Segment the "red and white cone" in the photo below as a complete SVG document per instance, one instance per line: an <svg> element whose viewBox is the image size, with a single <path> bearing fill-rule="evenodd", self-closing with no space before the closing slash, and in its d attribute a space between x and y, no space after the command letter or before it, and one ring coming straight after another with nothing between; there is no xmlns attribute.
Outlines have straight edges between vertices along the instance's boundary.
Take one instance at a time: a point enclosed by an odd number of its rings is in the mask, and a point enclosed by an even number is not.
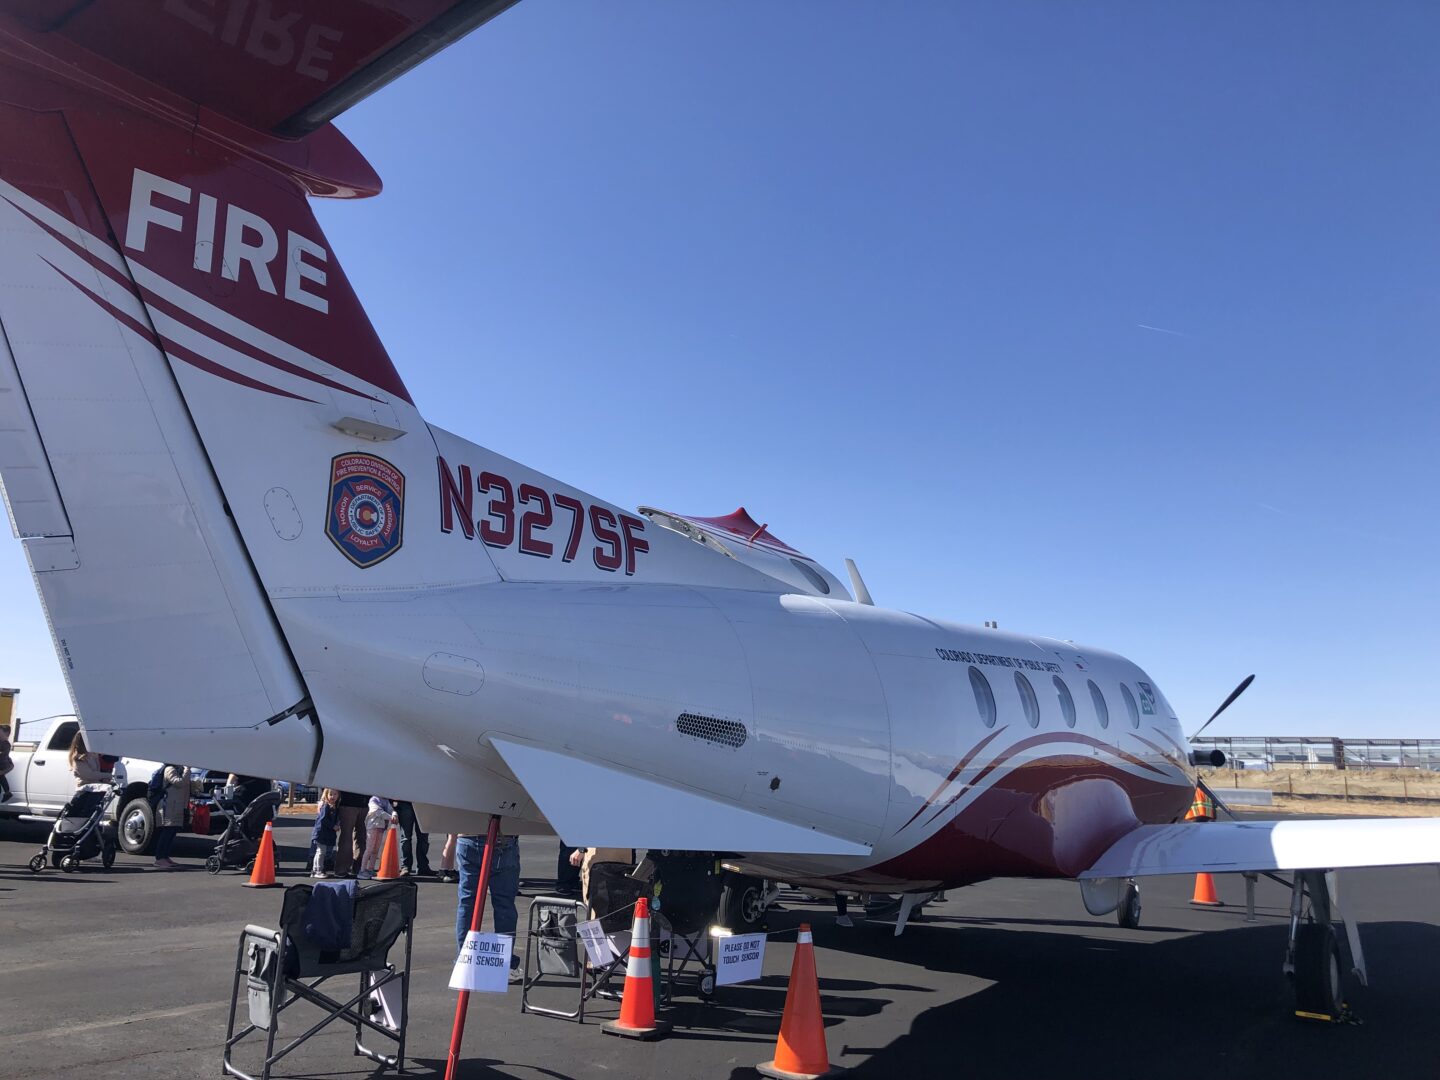
<svg viewBox="0 0 1440 1080"><path fill-rule="evenodd" d="M649 926L648 899L642 897L637 900L619 1020L602 1024L602 1030L610 1034L645 1040L661 1037L670 1031L671 1023L655 1019Z"/></svg>

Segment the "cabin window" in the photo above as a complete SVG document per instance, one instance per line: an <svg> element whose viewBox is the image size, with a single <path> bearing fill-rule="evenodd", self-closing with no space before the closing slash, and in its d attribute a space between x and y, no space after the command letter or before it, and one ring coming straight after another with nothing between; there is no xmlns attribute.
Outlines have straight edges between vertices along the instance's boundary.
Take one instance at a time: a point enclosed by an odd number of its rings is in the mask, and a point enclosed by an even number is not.
<svg viewBox="0 0 1440 1080"><path fill-rule="evenodd" d="M991 687L983 673L972 665L969 669L969 677L979 713L983 723L987 727L994 727L997 717L996 703Z"/></svg>
<svg viewBox="0 0 1440 1080"><path fill-rule="evenodd" d="M1102 729L1108 728L1109 720L1108 706L1102 691L1093 680L1087 680L1089 690L1099 725Z"/></svg>
<svg viewBox="0 0 1440 1080"><path fill-rule="evenodd" d="M1140 713L1135 698L1126 684L1121 683L1120 688L1124 702L1132 727L1138 729L1140 725Z"/></svg>
<svg viewBox="0 0 1440 1080"><path fill-rule="evenodd" d="M792 557L789 562L798 570L821 595L828 595L831 590L827 581L814 568Z"/></svg>
<svg viewBox="0 0 1440 1080"><path fill-rule="evenodd" d="M1038 727L1040 720L1040 708L1037 696L1032 685L1026 676L1019 672L1015 672L1016 685L1020 695L1027 722L1032 728Z"/></svg>
<svg viewBox="0 0 1440 1080"><path fill-rule="evenodd" d="M1058 676L1053 676L1053 681L1063 716L1068 727L1074 728L1076 724L1076 710L1072 695L1064 681Z"/></svg>

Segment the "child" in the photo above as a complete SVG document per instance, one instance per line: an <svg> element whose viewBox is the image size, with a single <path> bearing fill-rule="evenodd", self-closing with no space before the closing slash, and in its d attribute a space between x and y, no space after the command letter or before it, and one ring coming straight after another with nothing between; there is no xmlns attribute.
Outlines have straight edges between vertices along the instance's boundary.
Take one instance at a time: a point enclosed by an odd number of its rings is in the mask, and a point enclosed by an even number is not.
<svg viewBox="0 0 1440 1080"><path fill-rule="evenodd" d="M363 879L374 878L379 866L386 832L395 814L392 803L389 799L378 796L372 796L369 801L367 814L365 819L366 837L365 853L361 870L358 876Z"/></svg>
<svg viewBox="0 0 1440 1080"><path fill-rule="evenodd" d="M317 815L312 831L312 878L329 878L327 867L333 859L338 835L338 790L326 788L322 791L317 808Z"/></svg>

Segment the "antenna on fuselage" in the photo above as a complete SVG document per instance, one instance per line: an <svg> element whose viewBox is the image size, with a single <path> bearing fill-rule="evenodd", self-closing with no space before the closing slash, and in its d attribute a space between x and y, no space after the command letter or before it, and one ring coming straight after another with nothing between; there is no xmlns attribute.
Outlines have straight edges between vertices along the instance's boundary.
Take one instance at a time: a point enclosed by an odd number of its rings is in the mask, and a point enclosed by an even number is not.
<svg viewBox="0 0 1440 1080"><path fill-rule="evenodd" d="M854 561L846 557L845 564L857 603L869 606L874 606L874 602L862 578Z"/></svg>

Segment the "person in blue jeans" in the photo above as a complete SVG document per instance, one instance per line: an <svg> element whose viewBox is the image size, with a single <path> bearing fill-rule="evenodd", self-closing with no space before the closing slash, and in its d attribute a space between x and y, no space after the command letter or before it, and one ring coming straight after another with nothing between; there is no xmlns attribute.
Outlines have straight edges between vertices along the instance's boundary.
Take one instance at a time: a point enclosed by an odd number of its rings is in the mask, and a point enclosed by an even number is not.
<svg viewBox="0 0 1440 1080"><path fill-rule="evenodd" d="M503 835L498 838L489 884L489 895L495 932L514 937L518 920L516 903L520 874L520 863L517 837ZM462 835L457 840L455 858L459 876L456 927L457 951L462 948L472 920L481 865L486 841L483 835ZM519 973L519 958L512 946L511 967L512 979Z"/></svg>

